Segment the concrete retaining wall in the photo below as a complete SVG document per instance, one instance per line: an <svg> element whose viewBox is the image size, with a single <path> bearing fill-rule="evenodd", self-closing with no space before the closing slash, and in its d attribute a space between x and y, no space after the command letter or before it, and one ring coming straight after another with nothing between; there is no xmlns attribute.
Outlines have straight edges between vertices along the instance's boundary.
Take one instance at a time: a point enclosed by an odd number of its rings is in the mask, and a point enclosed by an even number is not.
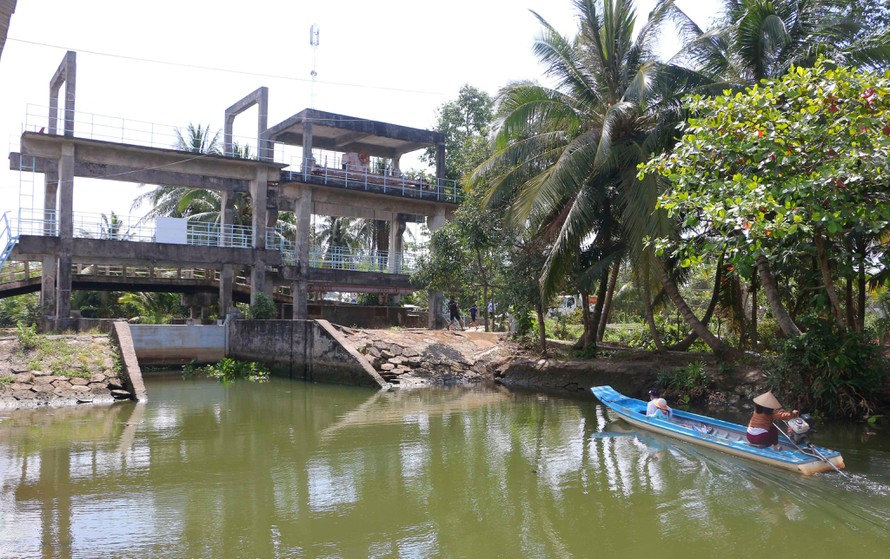
<svg viewBox="0 0 890 559"><path fill-rule="evenodd" d="M194 361L198 363L215 363L225 356L225 326L207 325L129 325L136 354L142 365L181 365Z"/></svg>
<svg viewBox="0 0 890 559"><path fill-rule="evenodd" d="M307 307L309 318L326 320L332 323L350 327L367 328L388 328L394 326L405 328L426 328L427 320L426 313L409 312L405 307L369 306L364 306L349 304L317 304L309 303Z"/></svg>
<svg viewBox="0 0 890 559"><path fill-rule="evenodd" d="M111 333L112 338L118 343L121 355L124 379L128 390L132 394L132 398L138 401L145 401L147 396L139 364L134 348L129 324L125 321L114 321Z"/></svg>
<svg viewBox="0 0 890 559"><path fill-rule="evenodd" d="M327 320L234 320L229 323L229 343L228 356L236 359L264 363L280 374L309 381L367 386L377 388L384 388L389 386L362 355L358 353Z"/></svg>

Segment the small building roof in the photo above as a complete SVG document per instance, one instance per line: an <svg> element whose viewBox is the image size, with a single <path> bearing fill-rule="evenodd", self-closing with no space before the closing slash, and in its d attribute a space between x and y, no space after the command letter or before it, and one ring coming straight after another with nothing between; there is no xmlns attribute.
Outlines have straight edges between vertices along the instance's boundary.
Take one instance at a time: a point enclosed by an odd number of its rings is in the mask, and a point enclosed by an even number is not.
<svg viewBox="0 0 890 559"><path fill-rule="evenodd" d="M366 152L373 156L391 158L419 149L444 144L445 139L443 134L432 131L354 117L312 109L305 109L269 129L270 140L290 145L304 146L304 131L306 122L312 123L312 139L311 144L313 148L342 152Z"/></svg>

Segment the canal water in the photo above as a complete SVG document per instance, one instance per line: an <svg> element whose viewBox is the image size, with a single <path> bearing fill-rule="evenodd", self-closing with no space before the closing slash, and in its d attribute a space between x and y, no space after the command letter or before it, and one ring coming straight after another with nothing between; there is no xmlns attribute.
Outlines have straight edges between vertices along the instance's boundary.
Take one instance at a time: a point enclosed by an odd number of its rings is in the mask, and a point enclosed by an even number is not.
<svg viewBox="0 0 890 559"><path fill-rule="evenodd" d="M833 473L807 477L635 431L587 395L574 399L493 388L455 388L385 393L275 379L265 384L241 382L227 385L169 377L148 379L149 403L0 413L0 558L428 558L697 558L757 556L864 559L890 557L890 436L886 430L846 424L821 428L816 441L844 453L850 478Z"/></svg>

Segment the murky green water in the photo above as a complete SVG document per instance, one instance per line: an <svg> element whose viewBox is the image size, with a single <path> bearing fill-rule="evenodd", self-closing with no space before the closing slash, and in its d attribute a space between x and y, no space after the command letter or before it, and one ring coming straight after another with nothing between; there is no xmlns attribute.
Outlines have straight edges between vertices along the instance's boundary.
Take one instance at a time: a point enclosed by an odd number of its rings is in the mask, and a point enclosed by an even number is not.
<svg viewBox="0 0 890 559"><path fill-rule="evenodd" d="M850 479L829 473L807 478L650 435L635 436L628 426L604 410L592 396L574 400L489 389L451 389L377 394L363 390L274 379L268 384L239 383L231 386L174 379L148 380L150 403L0 414L0 557L156 558L571 557L701 558L761 555L815 558L890 557L890 436L885 432L850 425L821 429L817 442L844 452Z"/></svg>

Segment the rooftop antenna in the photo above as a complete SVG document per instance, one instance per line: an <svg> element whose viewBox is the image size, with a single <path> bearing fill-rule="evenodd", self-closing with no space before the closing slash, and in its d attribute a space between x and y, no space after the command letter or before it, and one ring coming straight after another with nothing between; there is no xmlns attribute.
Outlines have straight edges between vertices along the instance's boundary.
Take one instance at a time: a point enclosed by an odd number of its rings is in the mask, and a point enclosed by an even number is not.
<svg viewBox="0 0 890 559"><path fill-rule="evenodd" d="M310 28L310 39L309 43L313 50L313 66L310 73L311 77L310 96L310 108L315 108L315 84L317 76L317 57L319 42L319 28L316 24L312 24Z"/></svg>

